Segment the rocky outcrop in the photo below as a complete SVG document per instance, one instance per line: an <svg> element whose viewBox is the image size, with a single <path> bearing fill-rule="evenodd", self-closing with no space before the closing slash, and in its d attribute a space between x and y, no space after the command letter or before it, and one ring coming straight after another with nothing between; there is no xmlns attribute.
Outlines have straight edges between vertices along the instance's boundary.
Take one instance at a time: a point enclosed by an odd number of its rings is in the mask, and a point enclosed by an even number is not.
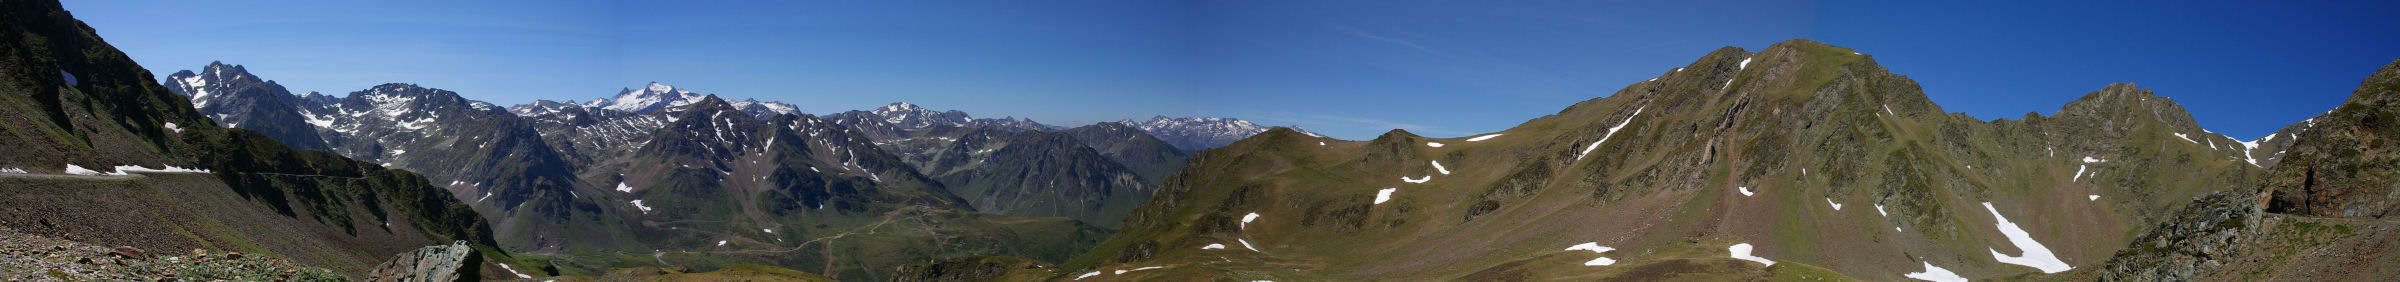
<svg viewBox="0 0 2400 282"><path fill-rule="evenodd" d="M2276 196L2270 208L2273 212L2315 216L2366 217L2392 218L2400 215L2400 201L2390 196L2400 185L2393 184L2400 179L2400 143L2393 142L2400 139L2400 61L2394 61L2367 78L2345 103L2327 113L2303 122L2307 126L2266 179Z"/></svg>
<svg viewBox="0 0 2400 282"><path fill-rule="evenodd" d="M363 281L480 281L480 267L483 262L482 256L465 241L457 241L449 245L424 247L412 252L403 253L393 260L379 265Z"/></svg>
<svg viewBox="0 0 2400 282"><path fill-rule="evenodd" d="M2129 246L2121 250L2102 268L2101 281L2187 281L2213 268L2231 263L2247 249L2243 247L2262 235L2261 231L2264 208L2257 193L2250 191L2224 191L2210 194L2195 200L2174 218L2162 222L2139 237Z"/></svg>

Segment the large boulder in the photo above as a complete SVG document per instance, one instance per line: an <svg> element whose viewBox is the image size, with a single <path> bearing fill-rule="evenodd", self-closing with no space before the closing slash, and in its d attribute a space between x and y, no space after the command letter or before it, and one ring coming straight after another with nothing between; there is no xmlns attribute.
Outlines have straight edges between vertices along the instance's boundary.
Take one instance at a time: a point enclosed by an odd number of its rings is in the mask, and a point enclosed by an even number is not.
<svg viewBox="0 0 2400 282"><path fill-rule="evenodd" d="M2103 266L2099 281L2186 281L2201 276L2210 269L2229 264L2227 260L2242 257L2246 247L2261 236L2262 219L2265 215L2263 202L2258 192L2238 190L2213 193L2196 199L2173 219L2161 222L2137 239L2128 247L2120 250Z"/></svg>
<svg viewBox="0 0 2400 282"><path fill-rule="evenodd" d="M430 246L399 255L395 259L378 265L364 280L369 281L479 281L480 266L483 262L481 255L464 240L447 245Z"/></svg>

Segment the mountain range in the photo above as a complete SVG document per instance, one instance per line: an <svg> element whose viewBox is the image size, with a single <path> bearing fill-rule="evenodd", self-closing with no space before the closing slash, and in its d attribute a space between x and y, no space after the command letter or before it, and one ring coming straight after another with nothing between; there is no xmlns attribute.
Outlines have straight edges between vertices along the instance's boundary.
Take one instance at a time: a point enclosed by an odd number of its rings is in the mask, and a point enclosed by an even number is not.
<svg viewBox="0 0 2400 282"><path fill-rule="evenodd" d="M621 280L641 279L914 281L1325 280L2100 280L2104 281L2283 280L2378 281L2400 276L2400 185L2400 59L2370 73L2340 106L2255 140L2240 140L2206 130L2174 99L2130 83L2102 84L2051 113L1988 120L1944 111L1911 79L1852 49L1797 38L1754 51L1726 46L1653 78L1497 132L1442 139L1395 129L1370 140L1345 140L1233 119L1157 117L1063 128L1018 118L985 119L903 103L818 117L781 102L736 101L655 82L586 103L543 101L503 108L437 88L394 82L336 96L293 92L238 65L214 63L159 79L105 42L54 1L0 1L0 75L0 195L0 278L79 280L282 280L415 278Z"/></svg>
<svg viewBox="0 0 2400 282"><path fill-rule="evenodd" d="M2372 280L2393 275L2389 267L2352 267L2339 261L2390 263L2390 223L2366 219L2390 217L2387 184L2390 144L2371 142L2398 129L2380 121L2396 112L2387 98L2400 95L2400 61L2376 73L2343 107L2257 140L2241 141L2203 130L2175 101L2131 84L2110 84L2069 103L2053 114L1984 121L1941 110L1911 80L1878 66L1870 55L1810 41L1793 39L1756 52L1729 47L1608 96L1588 100L1506 130L1462 138L1430 138L1396 130L1371 140L1348 142L1277 129L1196 155L1192 164L1127 219L1119 234L1050 275L1088 280L1206 279L1265 280L1595 280L1628 279L1763 280L1841 279L1962 281L1970 279L2089 280Z"/></svg>
<svg viewBox="0 0 2400 282"><path fill-rule="evenodd" d="M336 99L318 94L294 95L236 65L216 63L172 78L168 85L196 99L228 102L194 103L197 108L229 120L262 121L224 125L288 133L289 144L316 144L342 156L420 172L492 221L501 247L546 255L568 275L638 265L727 266L736 263L761 263L808 270L840 279L881 279L889 273L869 271L927 259L1000 254L1060 262L1103 237L1187 159L1185 152L1141 131L1114 123L1065 130L1019 118L974 119L956 110L936 112L901 102L872 111L850 111L822 120L781 102L732 101L656 82L585 103L541 101L505 108L467 99L454 92L399 82L377 86ZM918 230L894 241L848 238L848 234L891 229ZM622 253L651 253L651 259L611 258ZM792 256L788 253L817 253L825 256Z"/></svg>

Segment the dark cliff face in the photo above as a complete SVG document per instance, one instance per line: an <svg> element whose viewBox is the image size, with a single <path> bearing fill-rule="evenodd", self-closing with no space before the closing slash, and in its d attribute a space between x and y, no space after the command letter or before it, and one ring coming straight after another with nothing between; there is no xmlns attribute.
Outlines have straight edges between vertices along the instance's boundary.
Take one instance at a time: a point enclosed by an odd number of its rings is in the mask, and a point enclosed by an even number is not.
<svg viewBox="0 0 2400 282"><path fill-rule="evenodd" d="M2270 210L2274 212L2321 216L2391 218L2400 215L2400 200L2392 196L2400 187L2400 61L2394 61L2366 78L2347 101L2327 113L2295 125L2303 128L2267 178L2267 185L2274 193Z"/></svg>

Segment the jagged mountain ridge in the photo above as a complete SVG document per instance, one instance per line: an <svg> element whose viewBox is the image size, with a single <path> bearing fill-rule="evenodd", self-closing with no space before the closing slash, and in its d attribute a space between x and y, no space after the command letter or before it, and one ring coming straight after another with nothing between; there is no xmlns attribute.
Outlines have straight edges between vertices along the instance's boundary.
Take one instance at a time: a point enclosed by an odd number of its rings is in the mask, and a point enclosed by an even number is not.
<svg viewBox="0 0 2400 282"><path fill-rule="evenodd" d="M1229 118L1195 117L1172 118L1164 116L1155 116L1147 120L1139 121L1128 119L1116 122L1137 128L1172 144L1188 152L1195 152L1206 149L1220 147L1268 130L1270 127L1261 126L1244 120ZM1317 134L1293 126L1296 131L1309 135L1316 136Z"/></svg>
<svg viewBox="0 0 2400 282"><path fill-rule="evenodd" d="M1985 279L2091 269L2194 196L2254 184L2256 171L2240 142L2199 129L2173 102L2128 84L2112 85L2063 107L2057 115L1988 121L1942 112L1907 78L1889 73L1863 53L1796 39L1753 53L1729 47L1606 97L1592 99L1505 131L1465 138L1425 138L1397 130L1366 142L1335 140L1279 129L1196 155L1193 164L1132 215L1117 236L1061 268L1102 280L1131 280L1164 276L1286 280L1427 278L1471 280L1632 278L1739 279L1750 277L1844 276L1872 280L1896 280L1935 272ZM1735 258L1736 253L1775 262L1774 267ZM1152 266L1168 268L1120 275L1112 272Z"/></svg>
<svg viewBox="0 0 2400 282"><path fill-rule="evenodd" d="M640 89L626 88L613 98L600 98L581 104L584 107L636 113L647 113L661 109L687 106L700 100L706 95L687 89L683 89L657 82L651 82ZM761 102L754 99L746 99L742 101L732 101L735 107L751 114L762 117L777 114L800 114L796 106L779 102ZM556 103L541 99L536 104L547 102Z"/></svg>
<svg viewBox="0 0 2400 282"><path fill-rule="evenodd" d="M511 255L494 249L488 223L414 173L388 169L318 151L296 150L261 132L221 127L122 53L109 45L54 1L12 1L0 5L0 38L12 38L0 43L0 72L15 82L0 86L0 126L0 142L1 168L0 199L11 211L0 215L0 226L34 235L176 253L189 249L247 252L259 257L274 257L350 275L360 274L389 255L437 242L465 240L501 259ZM51 272L50 279L73 279L65 273ZM167 170L163 172L134 172L128 170Z"/></svg>
<svg viewBox="0 0 2400 282"><path fill-rule="evenodd" d="M802 269L848 280L889 279L891 268L919 261L972 255L999 254L1057 261L1079 252L1102 237L1105 232L1073 220L1020 218L971 213L972 206L897 158L880 150L854 130L807 115L778 115L765 119L754 118L712 95L687 107L659 112L674 116L633 151L602 162L583 172L586 179L615 182L594 186L615 188L591 194L610 199L609 209L627 218L638 219L633 238L666 246L704 246L660 253L665 259L683 265L718 263L716 259L676 255L694 253L744 258ZM863 232L886 233L869 238L849 238Z"/></svg>
<svg viewBox="0 0 2400 282"><path fill-rule="evenodd" d="M910 131L918 131L940 126L970 128L992 128L1011 131L1046 130L1055 128L1031 120L1012 117L996 119L978 119L970 117L967 113L956 110L935 111L905 102L895 102L870 111L861 111L855 110L829 115L824 118L835 123L857 129L873 140L892 140L902 138Z"/></svg>
<svg viewBox="0 0 2400 282"><path fill-rule="evenodd" d="M312 115L299 111L296 105L304 102L280 85L252 75L242 66L213 62L197 72L187 70L174 73L167 78L164 86L176 93L190 98L195 106L222 126L260 131L296 149L324 149L328 148L311 123L323 121L310 119Z"/></svg>
<svg viewBox="0 0 2400 282"><path fill-rule="evenodd" d="M2400 223L2384 220L2394 216L2388 195L2400 192L2400 187L2390 186L2400 144L2380 141L2400 136L2400 124L2393 121L2400 113L2400 63L2397 59L2368 76L2344 103L2327 112L2288 126L2258 141L2260 149L2275 148L2276 159L2262 175L2259 185L2215 193L2194 200L2169 220L2159 223L2113 257L2092 277L2102 281L2253 280L2332 281L2371 281L2400 275L2400 261L2388 259L2400 253L2400 232Z"/></svg>
<svg viewBox="0 0 2400 282"><path fill-rule="evenodd" d="M303 112L321 112L333 151L405 168L426 170L437 181L446 181L458 200L468 202L497 222L502 245L571 259L555 260L567 273L589 273L602 269L670 263L683 266L724 267L726 262L762 263L798 268L849 280L878 279L891 275L886 269L910 262L970 255L1000 254L1057 261L1082 251L1106 231L1066 219L1028 219L970 213L974 208L847 128L806 115L759 111L759 103L734 103L705 94L682 105L632 112L545 101L503 109L447 91L406 84L385 84L324 104L302 102ZM611 253L647 252L659 257L617 260ZM853 232L893 233L875 238L845 238ZM806 252L808 256L767 255ZM693 225L694 220L725 223Z"/></svg>

